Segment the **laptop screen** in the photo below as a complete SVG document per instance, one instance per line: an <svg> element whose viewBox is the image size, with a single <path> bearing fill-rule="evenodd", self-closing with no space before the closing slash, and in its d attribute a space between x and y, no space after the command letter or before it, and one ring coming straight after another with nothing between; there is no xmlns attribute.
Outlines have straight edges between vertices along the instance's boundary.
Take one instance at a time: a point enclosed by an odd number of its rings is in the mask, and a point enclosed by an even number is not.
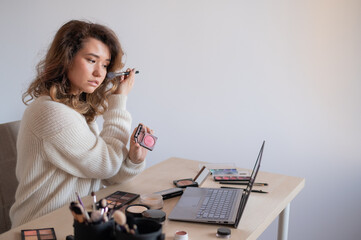
<svg viewBox="0 0 361 240"><path fill-rule="evenodd" d="M265 141L264 140L260 150L255 164L253 170L248 184L246 188L243 193L244 197L243 195L240 206L238 210L239 212L235 225L235 227L237 227L242 215L248 199L250 194L257 175L259 170L262 157L263 153L264 145L265 145Z"/></svg>

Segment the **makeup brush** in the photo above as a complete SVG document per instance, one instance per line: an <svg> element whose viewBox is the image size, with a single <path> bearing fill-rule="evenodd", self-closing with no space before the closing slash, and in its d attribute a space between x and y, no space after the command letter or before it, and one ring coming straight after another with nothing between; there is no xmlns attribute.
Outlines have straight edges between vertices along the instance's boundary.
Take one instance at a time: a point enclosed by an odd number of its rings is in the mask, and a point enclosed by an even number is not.
<svg viewBox="0 0 361 240"><path fill-rule="evenodd" d="M135 221L133 217L129 215L125 218L127 219L127 224L129 227L129 233L133 234L133 235L137 234L137 224L136 226Z"/></svg>
<svg viewBox="0 0 361 240"><path fill-rule="evenodd" d="M77 214L76 214L74 209L73 208L73 207L75 203L76 202L71 202L70 207L69 205L69 209L70 209L73 216L76 221L78 221L78 217Z"/></svg>
<svg viewBox="0 0 361 240"><path fill-rule="evenodd" d="M129 233L129 228L127 224L126 223L126 218L125 214L121 211L120 210L116 210L113 214L114 221L119 225L122 230L128 233Z"/></svg>
<svg viewBox="0 0 361 240"><path fill-rule="evenodd" d="M107 200L105 199L101 199L99 203L99 207L101 208L101 213L104 214L105 212L105 210L107 206Z"/></svg>
<svg viewBox="0 0 361 240"><path fill-rule="evenodd" d="M76 195L80 204L82 207L83 208L85 217L88 222L90 221L90 218L88 212L87 212L85 207L78 193L76 191Z"/></svg>
<svg viewBox="0 0 361 240"><path fill-rule="evenodd" d="M80 222L78 223L83 223L84 221L85 216L84 213L83 209L81 205L75 202L74 203L73 201L69 207L76 221Z"/></svg>
<svg viewBox="0 0 361 240"><path fill-rule="evenodd" d="M96 211L96 196L93 190L91 193L91 195L93 198L93 211Z"/></svg>
<svg viewBox="0 0 361 240"><path fill-rule="evenodd" d="M130 74L130 72L126 72L128 71L124 72L111 72L107 73L107 77L108 79L112 79L119 76L123 76L123 75L125 76ZM140 71L135 71L135 74L138 74L139 72Z"/></svg>
<svg viewBox="0 0 361 240"><path fill-rule="evenodd" d="M91 215L91 220L93 224L97 224L101 222L103 218L103 216L99 210L95 210L97 211L93 211Z"/></svg>

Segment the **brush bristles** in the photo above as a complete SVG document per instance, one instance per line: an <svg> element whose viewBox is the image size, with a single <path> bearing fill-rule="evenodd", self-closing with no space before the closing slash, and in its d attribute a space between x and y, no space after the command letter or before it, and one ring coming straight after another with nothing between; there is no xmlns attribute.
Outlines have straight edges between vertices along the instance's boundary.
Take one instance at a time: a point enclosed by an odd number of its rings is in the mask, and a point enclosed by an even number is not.
<svg viewBox="0 0 361 240"><path fill-rule="evenodd" d="M114 220L118 225L123 226L126 224L126 217L124 213L118 210L114 212L113 216Z"/></svg>

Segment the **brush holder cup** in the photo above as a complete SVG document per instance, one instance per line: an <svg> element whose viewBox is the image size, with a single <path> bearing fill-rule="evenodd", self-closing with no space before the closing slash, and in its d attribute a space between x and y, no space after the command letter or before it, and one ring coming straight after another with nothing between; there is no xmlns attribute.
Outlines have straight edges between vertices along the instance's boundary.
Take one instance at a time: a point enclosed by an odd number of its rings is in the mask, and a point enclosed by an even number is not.
<svg viewBox="0 0 361 240"><path fill-rule="evenodd" d="M116 240L164 240L165 236L162 232L162 224L159 223L151 219L139 218L134 218L134 223L137 227L136 228L136 233L134 234L126 232L123 228L116 224L115 227L115 234Z"/></svg>
<svg viewBox="0 0 361 240"><path fill-rule="evenodd" d="M92 224L80 223L76 221L75 220L73 226L74 228L74 240L115 240L114 235L114 226L115 224L113 220L110 220L107 222L96 224Z"/></svg>

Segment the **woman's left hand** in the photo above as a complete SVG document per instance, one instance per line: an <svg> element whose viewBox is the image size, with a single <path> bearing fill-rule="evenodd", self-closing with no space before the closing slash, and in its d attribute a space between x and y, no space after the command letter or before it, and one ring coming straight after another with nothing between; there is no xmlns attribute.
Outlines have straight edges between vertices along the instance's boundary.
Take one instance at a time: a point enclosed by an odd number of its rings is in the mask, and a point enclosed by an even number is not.
<svg viewBox="0 0 361 240"><path fill-rule="evenodd" d="M145 160L148 150L140 145L140 144L135 142L134 136L136 132L137 128L135 128L131 137L130 142L129 159L135 164L139 164L143 162ZM151 130L146 126L143 123L142 125L143 127L147 133L153 134L153 130Z"/></svg>

